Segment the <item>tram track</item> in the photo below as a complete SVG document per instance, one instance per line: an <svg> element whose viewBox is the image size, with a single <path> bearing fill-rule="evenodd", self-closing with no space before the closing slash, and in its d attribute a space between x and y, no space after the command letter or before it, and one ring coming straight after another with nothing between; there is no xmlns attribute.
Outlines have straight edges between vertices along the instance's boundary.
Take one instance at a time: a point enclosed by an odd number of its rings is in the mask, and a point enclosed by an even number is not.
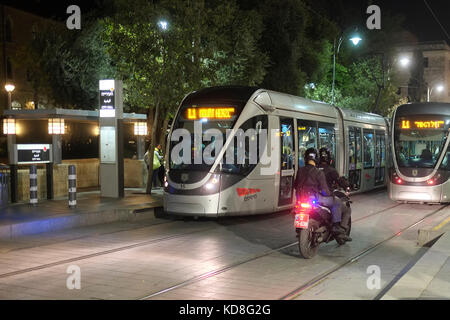
<svg viewBox="0 0 450 320"><path fill-rule="evenodd" d="M448 207L448 205L444 205L436 210L428 214L419 220L412 224L404 228L396 233L390 237L379 242L373 245L359 253L353 256L337 266L323 273L295 289L283 296L278 299L281 300L292 300L298 297L303 293L317 284L321 282L334 273L351 264L355 262L374 251L381 247L388 242L398 237L406 231L411 229L420 224L432 216L443 210Z"/></svg>
<svg viewBox="0 0 450 320"><path fill-rule="evenodd" d="M36 266L0 274L0 279L28 273L66 264L72 263L109 254L128 250L158 243L188 236L198 233L205 232L221 227L219 226L214 226L214 227L197 230L160 238L150 240L110 249L88 254L60 260ZM237 264L239 265L244 264L270 254L292 246L296 243L290 243L288 244L261 254L256 255ZM201 275L199 279L195 278L190 280L194 282L211 277L217 274L222 273L237 266L235 263L222 269L214 271ZM143 227L134 228L127 230L120 230L109 233L111 234L136 230L146 228L177 222L179 220L172 220L167 222ZM365 219L402 205L403 204L397 204L363 217L354 221L355 222ZM79 237L76 239L71 239L63 242L73 241L90 237L90 235L83 237ZM22 248L16 250L31 249L37 247L32 247L30 248ZM279 218L275 216L271 219Z"/></svg>
<svg viewBox="0 0 450 320"><path fill-rule="evenodd" d="M268 250L262 253L253 256L248 258L218 269L210 271L194 277L188 280L184 281L172 286L158 291L141 298L138 300L146 300L163 294L177 289L183 287L187 286L200 281L208 279L228 271L245 264L267 256L285 249L289 248L293 246L298 245L298 241L287 244L274 249ZM360 221L367 219L385 212L405 204L397 204L354 220L353 224ZM430 216L435 213L427 215L427 217ZM442 210L443 208L438 209Z"/></svg>

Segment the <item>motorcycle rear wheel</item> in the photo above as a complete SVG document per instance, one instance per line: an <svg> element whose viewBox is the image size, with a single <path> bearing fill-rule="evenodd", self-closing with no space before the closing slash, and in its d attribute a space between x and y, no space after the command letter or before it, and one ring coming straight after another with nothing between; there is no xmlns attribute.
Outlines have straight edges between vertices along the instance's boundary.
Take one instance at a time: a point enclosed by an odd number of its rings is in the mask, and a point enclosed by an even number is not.
<svg viewBox="0 0 450 320"><path fill-rule="evenodd" d="M308 229L301 229L298 235L299 241L299 251L301 256L305 259L310 259L314 257L317 253L320 244L313 244L313 240L314 230L317 230L319 227L319 223L314 220L310 220Z"/></svg>

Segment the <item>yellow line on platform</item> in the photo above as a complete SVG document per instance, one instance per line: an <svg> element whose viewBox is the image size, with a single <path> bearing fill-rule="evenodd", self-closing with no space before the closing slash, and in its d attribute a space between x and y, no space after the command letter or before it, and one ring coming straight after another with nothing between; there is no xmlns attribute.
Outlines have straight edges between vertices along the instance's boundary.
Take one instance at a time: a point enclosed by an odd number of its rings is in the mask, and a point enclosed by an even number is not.
<svg viewBox="0 0 450 320"><path fill-rule="evenodd" d="M437 226L432 229L433 231L437 231L438 230L445 226L446 224L450 222L450 217L448 218L442 222Z"/></svg>

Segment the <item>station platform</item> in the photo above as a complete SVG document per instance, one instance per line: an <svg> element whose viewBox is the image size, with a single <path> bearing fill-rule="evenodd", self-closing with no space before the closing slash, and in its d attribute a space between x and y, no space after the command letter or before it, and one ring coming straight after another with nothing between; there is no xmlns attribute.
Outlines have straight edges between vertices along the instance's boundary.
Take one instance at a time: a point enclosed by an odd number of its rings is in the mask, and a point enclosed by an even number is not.
<svg viewBox="0 0 450 320"><path fill-rule="evenodd" d="M420 245L428 243L431 247L427 251L384 295L381 300L445 300L450 299L450 218L448 215L437 224L425 227L419 231L418 244Z"/></svg>
<svg viewBox="0 0 450 320"><path fill-rule="evenodd" d="M113 198L105 198L100 196L100 191L81 192L77 194L77 206L74 208L69 208L67 198L40 201L37 205L33 206L27 203L22 203L12 204L4 208L0 208L0 240L13 239L22 236L62 230L79 227L121 221L137 221L155 218L155 210L162 207L163 203L162 199L163 195L162 189L153 190L151 195L145 194L145 190L141 189L126 189L124 198L117 199Z"/></svg>

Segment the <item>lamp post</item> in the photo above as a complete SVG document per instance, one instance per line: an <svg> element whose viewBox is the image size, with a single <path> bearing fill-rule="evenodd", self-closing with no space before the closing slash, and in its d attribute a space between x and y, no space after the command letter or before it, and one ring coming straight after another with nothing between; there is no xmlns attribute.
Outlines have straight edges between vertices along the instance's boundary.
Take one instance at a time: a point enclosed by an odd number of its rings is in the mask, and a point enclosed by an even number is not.
<svg viewBox="0 0 450 320"><path fill-rule="evenodd" d="M7 91L8 95L8 109L11 110L12 108L12 104L11 97L13 90L14 92L15 86L13 84L9 84L9 83L5 85L5 90Z"/></svg>
<svg viewBox="0 0 450 320"><path fill-rule="evenodd" d="M344 38L344 34L340 35L338 42L336 37L334 40L333 57L333 70L332 91L332 103L334 106L335 100L335 87L336 67L336 59L340 51L340 48L342 44ZM358 35L354 35L353 37L349 39L353 44L355 46L357 46L362 39ZM337 41L337 49L336 47L336 43Z"/></svg>

